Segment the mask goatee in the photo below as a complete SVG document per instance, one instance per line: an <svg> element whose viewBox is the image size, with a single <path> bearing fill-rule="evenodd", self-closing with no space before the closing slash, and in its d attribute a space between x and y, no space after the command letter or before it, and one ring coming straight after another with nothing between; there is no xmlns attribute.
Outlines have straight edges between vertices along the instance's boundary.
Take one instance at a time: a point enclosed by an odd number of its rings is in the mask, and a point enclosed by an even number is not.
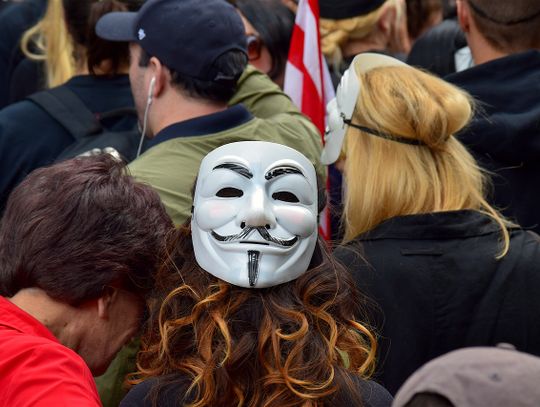
<svg viewBox="0 0 540 407"><path fill-rule="evenodd" d="M251 287L254 287L257 281L259 273L259 262L260 252L258 251L250 251L252 250L248 251L248 271L249 283Z"/></svg>

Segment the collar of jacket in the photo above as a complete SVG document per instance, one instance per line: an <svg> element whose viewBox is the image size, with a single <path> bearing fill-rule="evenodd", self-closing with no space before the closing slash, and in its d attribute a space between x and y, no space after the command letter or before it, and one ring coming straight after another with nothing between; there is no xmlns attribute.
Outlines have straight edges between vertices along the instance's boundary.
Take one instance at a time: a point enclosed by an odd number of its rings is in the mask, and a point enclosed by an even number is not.
<svg viewBox="0 0 540 407"><path fill-rule="evenodd" d="M370 231L354 239L364 241L386 239L425 240L453 238L462 238L478 236L499 232L500 227L493 219L486 215L474 210L461 210L457 211L439 212L394 217L385 221Z"/></svg>
<svg viewBox="0 0 540 407"><path fill-rule="evenodd" d="M146 149L150 148L156 145L169 140L182 137L204 136L229 130L239 126L249 121L253 118L252 114L242 105L235 105L223 111L202 116L169 125L157 133L155 137L146 143Z"/></svg>

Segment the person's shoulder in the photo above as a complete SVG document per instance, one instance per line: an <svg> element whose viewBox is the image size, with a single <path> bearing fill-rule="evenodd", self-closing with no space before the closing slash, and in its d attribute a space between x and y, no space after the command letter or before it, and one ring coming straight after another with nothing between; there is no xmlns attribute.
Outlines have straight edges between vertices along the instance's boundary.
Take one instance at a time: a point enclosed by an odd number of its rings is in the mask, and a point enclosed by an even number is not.
<svg viewBox="0 0 540 407"><path fill-rule="evenodd" d="M20 156L24 156L26 161L31 160L27 157L32 156L32 160L46 160L54 157L49 157L51 151L56 150L60 150L71 143L73 139L61 125L46 112L36 104L29 100L23 100L4 107L0 112L0 151L3 151L3 155L13 156L20 160Z"/></svg>
<svg viewBox="0 0 540 407"><path fill-rule="evenodd" d="M386 388L374 381L368 380L359 380L357 381L364 403L364 407L380 407L391 406L393 398Z"/></svg>
<svg viewBox="0 0 540 407"><path fill-rule="evenodd" d="M45 111L32 101L26 99L8 105L0 110L0 136L5 139L15 138L19 140L25 139L30 137L33 141L41 139L40 134L46 133L52 137L48 139L48 143L58 131L64 132L63 128Z"/></svg>
<svg viewBox="0 0 540 407"><path fill-rule="evenodd" d="M332 401L331 405L342 406L356 405L358 402L357 397L360 395L362 406L367 407L390 407L394 398L390 394L384 387L373 381L364 379L358 376L353 376L352 379L355 390L356 396L352 396L351 392L343 390L336 393Z"/></svg>
<svg viewBox="0 0 540 407"><path fill-rule="evenodd" d="M8 350L13 355L17 353L18 367L23 369L30 368L38 372L47 372L47 375L71 375L73 374L87 376L91 374L83 358L71 349L54 340L42 336L20 333L7 337L3 337L4 346L10 344Z"/></svg>
<svg viewBox="0 0 540 407"><path fill-rule="evenodd" d="M72 350L57 342L45 338L25 336L21 338L20 351L17 355L17 360L11 371L13 379L10 384L10 398L14 400L14 404L21 405L54 405L58 402L66 403L65 405L100 406L99 400L91 372L82 358Z"/></svg>
<svg viewBox="0 0 540 407"><path fill-rule="evenodd" d="M152 406L151 393L153 386L157 383L157 379L148 379L138 384L131 388L120 404L120 407L132 407L139 406L144 407L148 406L148 407Z"/></svg>
<svg viewBox="0 0 540 407"><path fill-rule="evenodd" d="M333 252L334 256L339 260L343 262L349 263L353 262L362 261L365 254L363 248L362 242L358 239L354 239L345 243L340 244L336 246Z"/></svg>
<svg viewBox="0 0 540 407"><path fill-rule="evenodd" d="M32 119L34 114L40 114L46 115L45 111L36 104L28 100L23 100L12 103L6 106L0 110L0 119L3 122L10 120L13 122L15 122L21 118Z"/></svg>
<svg viewBox="0 0 540 407"><path fill-rule="evenodd" d="M36 339L28 353L28 358L32 360L29 363L37 365L50 366L55 373L62 374L75 374L84 376L88 376L90 373L89 369L82 357L69 348L59 343L44 339L42 340Z"/></svg>
<svg viewBox="0 0 540 407"><path fill-rule="evenodd" d="M175 375L168 377L156 377L148 379L138 384L132 388L121 402L119 407L151 407L155 404L161 407L171 407L179 405L183 405L186 400L186 394L188 387L188 379L182 376Z"/></svg>
<svg viewBox="0 0 540 407"><path fill-rule="evenodd" d="M540 236L535 231L518 228L514 228L510 230L510 250L507 256L516 256L520 259L521 263L530 264L530 268L535 270L540 267L540 256Z"/></svg>
<svg viewBox="0 0 540 407"><path fill-rule="evenodd" d="M192 137L179 137L164 141L150 147L141 155L131 162L128 167L133 175L138 178L143 178L149 181L154 180L159 180L163 178L178 178L178 171L189 171L195 174L202 159L207 152L219 146L218 140L211 137L203 136L196 136Z"/></svg>
<svg viewBox="0 0 540 407"><path fill-rule="evenodd" d="M249 139L272 142L287 146L302 152L314 165L318 175L322 180L326 179L326 167L320 163L320 157L322 149L322 142L321 137L313 123L303 115L282 114L270 119L255 118L243 129L245 134L250 134Z"/></svg>

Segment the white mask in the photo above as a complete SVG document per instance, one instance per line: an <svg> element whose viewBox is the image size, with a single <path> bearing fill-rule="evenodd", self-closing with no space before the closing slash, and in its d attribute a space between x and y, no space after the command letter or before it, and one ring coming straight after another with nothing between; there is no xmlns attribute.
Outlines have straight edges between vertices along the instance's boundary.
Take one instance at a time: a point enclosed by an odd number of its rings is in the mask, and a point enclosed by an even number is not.
<svg viewBox="0 0 540 407"><path fill-rule="evenodd" d="M368 53L364 53L356 56L351 63L350 67L344 73L338 86L336 93L336 98L332 99L327 105L328 122L325 134L325 144L321 156L321 163L328 165L333 163L339 158L347 128L344 120L351 121L356 104L360 94L361 86L356 71L360 73L364 73L374 68L385 66L409 66L404 63L394 58L382 54Z"/></svg>
<svg viewBox="0 0 540 407"><path fill-rule="evenodd" d="M317 183L315 169L309 160L296 150L279 144L256 141L229 143L209 153L201 163L195 191L193 215L191 225L194 251L197 262L204 270L221 279L237 286L257 288L269 287L296 279L307 270L312 257L318 236L317 217Z"/></svg>

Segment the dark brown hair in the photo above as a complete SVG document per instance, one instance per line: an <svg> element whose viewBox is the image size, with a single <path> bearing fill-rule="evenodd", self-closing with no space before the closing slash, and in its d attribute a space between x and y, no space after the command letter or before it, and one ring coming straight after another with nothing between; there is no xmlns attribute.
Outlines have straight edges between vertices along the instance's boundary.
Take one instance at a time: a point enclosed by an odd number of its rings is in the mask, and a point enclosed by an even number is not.
<svg viewBox="0 0 540 407"><path fill-rule="evenodd" d="M171 85L188 96L195 99L221 103L227 103L232 97L237 89L237 82L247 65L248 61L248 57L244 52L236 50L229 50L221 55L213 62L212 66L223 75L232 79L217 81L196 79L180 73L169 67L167 67L170 73L171 79L170 81ZM152 56L141 47L141 50L138 65L143 68L148 67Z"/></svg>
<svg viewBox="0 0 540 407"><path fill-rule="evenodd" d="M75 44L85 46L86 52L88 70L94 74L94 70L103 62L107 60L110 64L109 74L118 74L121 69L126 67L129 63L129 50L127 42L113 42L102 39L97 36L95 32L95 26L100 17L110 12L119 11L136 11L144 1L141 0L63 0L64 13L69 32L73 38Z"/></svg>
<svg viewBox="0 0 540 407"><path fill-rule="evenodd" d="M442 20L443 8L443 4L442 0L406 0L407 20L407 27L409 35L412 39L416 39L425 31L430 28L430 24L434 14L440 14Z"/></svg>
<svg viewBox="0 0 540 407"><path fill-rule="evenodd" d="M296 280L273 287L261 289L248 289L231 285L218 279L200 268L195 261L189 227L185 226L178 230L172 242L169 259L158 273L155 295L147 334L143 338L143 347L138 359L139 372L130 383L137 383L148 378L158 377L152 392L155 406L161 393L172 384L181 393L179 401L195 406L281 406L362 405L357 381L372 373L375 353L375 338L367 327L356 321L363 320L360 308L362 301L349 273L329 256L323 243L319 242L308 271Z"/></svg>
<svg viewBox="0 0 540 407"><path fill-rule="evenodd" d="M140 295L146 294L153 285L153 273L157 267L163 248L165 235L171 230L172 224L156 192L148 186L137 182L126 173L124 165L107 154L95 157L77 158L34 171L12 192L0 225L0 294L9 298L22 289L33 287L42 288L51 298L75 305L99 297L108 285L114 284Z"/></svg>
<svg viewBox="0 0 540 407"><path fill-rule="evenodd" d="M471 14L480 32L491 45L498 50L509 53L519 52L540 47L540 2L536 0L466 0L468 4Z"/></svg>
<svg viewBox="0 0 540 407"><path fill-rule="evenodd" d="M273 80L275 80L284 74L294 25L295 17L294 13L280 0L237 0L232 3L236 6L259 34L263 43L267 48L271 56L272 61L271 68L267 75Z"/></svg>

